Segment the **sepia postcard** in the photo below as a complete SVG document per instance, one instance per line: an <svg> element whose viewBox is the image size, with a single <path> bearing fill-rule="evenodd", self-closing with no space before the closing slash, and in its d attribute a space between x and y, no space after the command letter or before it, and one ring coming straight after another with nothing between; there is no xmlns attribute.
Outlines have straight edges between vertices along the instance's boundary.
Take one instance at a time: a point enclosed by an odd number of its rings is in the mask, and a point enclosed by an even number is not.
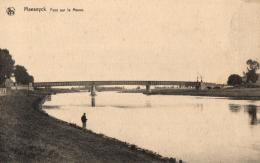
<svg viewBox="0 0 260 163"><path fill-rule="evenodd" d="M139 163L260 163L260 0L59 0L1 0L0 5L0 163L18 162L28 163Z"/></svg>

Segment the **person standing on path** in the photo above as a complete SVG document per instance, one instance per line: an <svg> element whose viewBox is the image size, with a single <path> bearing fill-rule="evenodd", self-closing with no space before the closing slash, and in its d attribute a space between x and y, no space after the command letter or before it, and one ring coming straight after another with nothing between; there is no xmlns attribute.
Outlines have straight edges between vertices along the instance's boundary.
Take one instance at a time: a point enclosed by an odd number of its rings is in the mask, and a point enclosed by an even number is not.
<svg viewBox="0 0 260 163"><path fill-rule="evenodd" d="M86 121L87 123L86 113L84 113L81 118L82 124L82 128L85 129L86 129Z"/></svg>

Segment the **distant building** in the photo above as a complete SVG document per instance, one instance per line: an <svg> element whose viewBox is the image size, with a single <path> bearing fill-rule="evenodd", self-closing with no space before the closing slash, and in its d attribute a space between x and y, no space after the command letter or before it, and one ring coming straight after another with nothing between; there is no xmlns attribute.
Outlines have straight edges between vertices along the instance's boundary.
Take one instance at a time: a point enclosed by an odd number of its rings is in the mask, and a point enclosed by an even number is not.
<svg viewBox="0 0 260 163"><path fill-rule="evenodd" d="M224 86L214 83L209 83L201 82L200 84L200 88L201 90L210 89L219 89L223 87Z"/></svg>
<svg viewBox="0 0 260 163"><path fill-rule="evenodd" d="M2 95L6 95L7 93L7 89L5 88L1 88L0 86L0 97Z"/></svg>
<svg viewBox="0 0 260 163"><path fill-rule="evenodd" d="M14 83L11 79L7 78L9 79L6 79L3 85L0 85L0 95L4 95L8 94L8 93L14 85Z"/></svg>
<svg viewBox="0 0 260 163"><path fill-rule="evenodd" d="M10 88L14 86L14 82L9 78L7 78L4 83L4 84L6 88Z"/></svg>

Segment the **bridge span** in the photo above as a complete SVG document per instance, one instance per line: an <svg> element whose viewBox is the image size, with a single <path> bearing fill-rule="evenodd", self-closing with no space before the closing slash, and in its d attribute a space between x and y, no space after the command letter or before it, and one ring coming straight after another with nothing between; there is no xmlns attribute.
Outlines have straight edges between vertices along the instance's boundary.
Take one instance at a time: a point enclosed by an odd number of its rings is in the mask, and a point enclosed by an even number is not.
<svg viewBox="0 0 260 163"><path fill-rule="evenodd" d="M148 95L151 91L151 85L173 85L181 87L192 87L194 88L201 87L202 83L202 82L196 81L159 81L153 80L149 81L127 80L124 80L120 81L71 81L51 82L36 82L31 85L35 88L47 88L63 86L85 86L90 87L90 90L92 98L92 106L95 106L95 100L96 90L96 86L115 85L135 85L142 86L140 85L146 86L146 92ZM205 85L218 86L218 84L212 83L203 83Z"/></svg>
<svg viewBox="0 0 260 163"><path fill-rule="evenodd" d="M194 87L198 86L199 83L198 82L190 81L150 81L135 81L126 80L122 81L71 81L53 82L37 82L33 83L33 87L36 88L43 87L47 88L61 86L89 86L92 88L91 91L92 95L96 93L92 91L94 91L96 86L113 85L142 85L146 86L146 90L148 93L151 92L150 86L153 85L175 85L187 87Z"/></svg>
<svg viewBox="0 0 260 163"><path fill-rule="evenodd" d="M199 83L198 82L192 81L131 81L126 80L124 81L71 81L53 82L37 82L33 83L33 87L47 87L66 86L91 86L110 85L146 85L144 86L151 85L174 85L191 86L197 86L195 85Z"/></svg>

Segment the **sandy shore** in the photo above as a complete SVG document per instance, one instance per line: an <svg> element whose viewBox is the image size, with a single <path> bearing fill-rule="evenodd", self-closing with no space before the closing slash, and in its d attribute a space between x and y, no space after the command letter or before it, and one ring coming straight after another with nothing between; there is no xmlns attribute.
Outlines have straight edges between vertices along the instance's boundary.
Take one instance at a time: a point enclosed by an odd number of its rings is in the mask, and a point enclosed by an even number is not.
<svg viewBox="0 0 260 163"><path fill-rule="evenodd" d="M129 162L151 163L164 162L175 162L167 158L164 158L152 152L140 149L135 146L101 135L99 135L87 130L83 130L76 126L56 119L49 116L39 109L39 104L41 103L43 96L29 96L16 94L5 96L0 96L0 162L71 162L86 162L90 163L107 162L115 163L120 162L124 163Z"/></svg>

